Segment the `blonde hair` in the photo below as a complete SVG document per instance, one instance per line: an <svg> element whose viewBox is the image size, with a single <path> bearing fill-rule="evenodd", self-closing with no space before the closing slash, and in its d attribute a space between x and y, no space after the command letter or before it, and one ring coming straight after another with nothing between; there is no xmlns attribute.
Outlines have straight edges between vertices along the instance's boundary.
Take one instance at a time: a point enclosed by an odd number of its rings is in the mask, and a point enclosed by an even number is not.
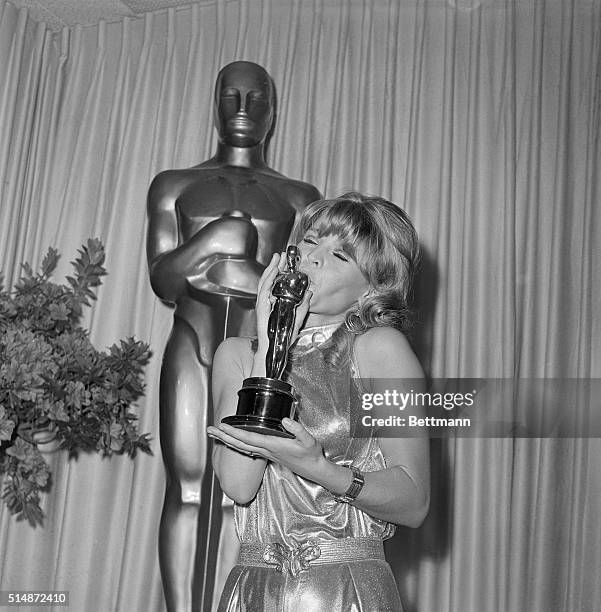
<svg viewBox="0 0 601 612"><path fill-rule="evenodd" d="M315 201L307 206L297 224L293 236L297 243L310 229L319 236L336 235L344 240L345 249L353 258L373 289L367 297L358 303L356 309L346 313L344 324L337 329L330 341L322 346L327 362L336 368L348 359L354 337L374 327L392 327L405 332L412 326L412 312L410 307L413 283L419 261L419 243L415 229L408 215L400 208L384 198L367 196L354 192L350 192L333 199Z"/></svg>

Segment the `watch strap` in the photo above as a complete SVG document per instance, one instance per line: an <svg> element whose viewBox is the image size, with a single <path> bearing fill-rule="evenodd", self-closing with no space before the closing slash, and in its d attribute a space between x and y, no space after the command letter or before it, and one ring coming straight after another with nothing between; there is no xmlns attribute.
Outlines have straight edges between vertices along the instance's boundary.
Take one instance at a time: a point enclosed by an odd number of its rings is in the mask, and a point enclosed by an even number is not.
<svg viewBox="0 0 601 612"><path fill-rule="evenodd" d="M357 498L364 486L364 477L361 471L355 466L351 465L350 468L353 474L353 479L349 487L345 493L341 495L335 495L335 501L342 503L348 503L353 501Z"/></svg>

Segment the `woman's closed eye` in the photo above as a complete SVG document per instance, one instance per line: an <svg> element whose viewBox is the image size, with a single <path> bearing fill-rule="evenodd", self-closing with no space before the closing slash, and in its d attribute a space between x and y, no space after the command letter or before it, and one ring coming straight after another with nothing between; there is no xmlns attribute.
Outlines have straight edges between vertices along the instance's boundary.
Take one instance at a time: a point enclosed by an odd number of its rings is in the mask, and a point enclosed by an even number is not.
<svg viewBox="0 0 601 612"><path fill-rule="evenodd" d="M345 262L349 262L349 258L345 252L341 251L335 251L334 250L333 255L340 260Z"/></svg>

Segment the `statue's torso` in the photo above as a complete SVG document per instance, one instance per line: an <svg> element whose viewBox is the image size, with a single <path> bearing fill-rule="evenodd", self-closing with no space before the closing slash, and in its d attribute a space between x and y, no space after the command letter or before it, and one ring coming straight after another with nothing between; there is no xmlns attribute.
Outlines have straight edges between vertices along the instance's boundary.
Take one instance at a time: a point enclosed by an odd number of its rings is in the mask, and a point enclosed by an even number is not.
<svg viewBox="0 0 601 612"><path fill-rule="evenodd" d="M272 175L245 168L225 167L208 169L198 168L182 171L189 174L176 200L176 207L181 242L186 242L200 229L208 223L220 217L227 211L241 211L249 215L259 234L257 260L266 266L273 252L281 251L285 246L294 222L296 210L291 202L294 198L294 182Z"/></svg>
<svg viewBox="0 0 601 612"><path fill-rule="evenodd" d="M296 214L309 202L306 184L286 178L271 170L262 170L229 166L219 167L207 167L202 166L173 172L176 216L178 221L179 244L186 243L203 227L230 211L241 211L249 216L258 233L258 244L256 259L261 265L267 265L273 253L284 250L294 224ZM254 301L233 299L227 307L224 297L207 295L206 297L185 295L177 301L176 313L195 329L202 344L214 345L214 341L208 341L214 330L222 327L221 318L227 309L235 328L225 335L241 335L254 333Z"/></svg>

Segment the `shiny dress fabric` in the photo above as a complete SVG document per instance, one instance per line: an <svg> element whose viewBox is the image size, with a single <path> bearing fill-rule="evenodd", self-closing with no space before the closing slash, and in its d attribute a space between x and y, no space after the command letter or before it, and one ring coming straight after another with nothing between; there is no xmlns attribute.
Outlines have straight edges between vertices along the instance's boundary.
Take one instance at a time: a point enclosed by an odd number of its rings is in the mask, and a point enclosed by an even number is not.
<svg viewBox="0 0 601 612"><path fill-rule="evenodd" d="M219 612L322 612L362 611L369 612L398 612L402 609L395 581L389 566L385 561L376 559L314 565L294 576L278 572L274 568L237 564L228 577L218 608ZM289 546L301 545L309 540L332 541L350 538L364 538L383 541L394 533L394 525L373 518L351 505L334 501L333 495L322 487L300 477L278 464L268 463L262 484L255 499L248 505L234 507L237 534L242 543L267 544L276 542ZM385 467L385 461L376 439L352 438L350 428L350 403L359 401L359 393L352 376L350 366L334 371L327 367L314 339L325 340L334 329L313 329L305 331L291 352L287 379L293 386L299 399L298 420L323 445L326 458L345 466L352 463L366 473Z"/></svg>

